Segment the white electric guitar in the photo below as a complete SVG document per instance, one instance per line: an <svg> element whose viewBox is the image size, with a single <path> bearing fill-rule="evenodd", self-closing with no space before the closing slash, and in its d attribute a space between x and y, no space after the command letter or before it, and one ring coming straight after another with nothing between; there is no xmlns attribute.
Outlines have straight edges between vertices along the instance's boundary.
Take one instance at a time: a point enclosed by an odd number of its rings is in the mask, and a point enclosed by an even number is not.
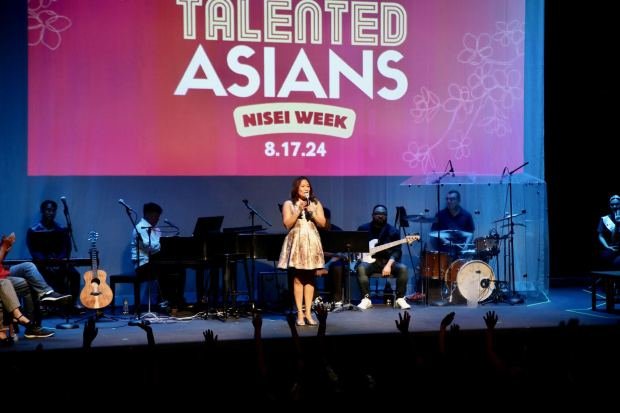
<svg viewBox="0 0 620 413"><path fill-rule="evenodd" d="M416 241L420 239L420 234L412 234L414 235L409 235L402 239L377 246L378 239L374 239L369 242L369 253L363 253L361 257L361 262L372 263L377 261L371 256L379 252L396 246L405 243L411 244Z"/></svg>

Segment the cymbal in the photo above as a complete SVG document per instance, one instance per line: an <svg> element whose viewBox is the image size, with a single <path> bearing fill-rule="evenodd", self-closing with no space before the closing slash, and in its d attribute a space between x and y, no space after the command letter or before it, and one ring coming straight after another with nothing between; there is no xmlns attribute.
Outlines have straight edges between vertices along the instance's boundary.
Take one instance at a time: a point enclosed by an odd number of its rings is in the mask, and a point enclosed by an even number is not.
<svg viewBox="0 0 620 413"><path fill-rule="evenodd" d="M412 215L408 215L405 217L408 221L412 222L423 223L432 223L436 221L437 220L433 217L429 217L425 215L421 214L416 214Z"/></svg>
<svg viewBox="0 0 620 413"><path fill-rule="evenodd" d="M474 247L474 243L454 243L453 245L462 249L464 253L464 250L467 250L473 247Z"/></svg>
<svg viewBox="0 0 620 413"><path fill-rule="evenodd" d="M515 213L511 215L509 214L506 216L493 221L493 223L495 223L510 219L510 218L514 218L518 216L524 215L527 212L522 212L518 213Z"/></svg>
<svg viewBox="0 0 620 413"><path fill-rule="evenodd" d="M432 237L439 238L441 233L441 238L446 239L453 239L466 238L472 236L472 233L470 232L459 230L455 230L451 230L431 231L428 236Z"/></svg>

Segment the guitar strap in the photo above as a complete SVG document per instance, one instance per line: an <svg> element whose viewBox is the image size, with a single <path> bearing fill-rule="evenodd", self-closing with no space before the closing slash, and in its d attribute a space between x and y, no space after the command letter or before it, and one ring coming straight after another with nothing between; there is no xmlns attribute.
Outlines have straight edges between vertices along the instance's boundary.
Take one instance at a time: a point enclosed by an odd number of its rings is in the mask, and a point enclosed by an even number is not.
<svg viewBox="0 0 620 413"><path fill-rule="evenodd" d="M607 215L602 217L603 222L609 231L613 233L615 229L616 225L613 221L609 215Z"/></svg>

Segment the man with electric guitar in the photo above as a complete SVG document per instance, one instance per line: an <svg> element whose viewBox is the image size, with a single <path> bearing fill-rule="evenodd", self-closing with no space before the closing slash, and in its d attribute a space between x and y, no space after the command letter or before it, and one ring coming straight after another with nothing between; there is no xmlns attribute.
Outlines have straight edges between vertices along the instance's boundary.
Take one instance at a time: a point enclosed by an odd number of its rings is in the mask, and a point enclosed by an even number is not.
<svg viewBox="0 0 620 413"><path fill-rule="evenodd" d="M357 276L362 298L358 308L365 310L372 307L369 291L369 276L377 272L383 277L396 277L396 295L395 306L401 309L409 309L410 305L406 302L405 297L408 279L408 268L401 262L402 252L401 245L406 242L411 243L419 239L419 235L411 235L401 239L399 231L387 222L387 207L378 203L372 210L372 221L358 227L357 231L367 231L369 240L370 252L364 255L357 266Z"/></svg>

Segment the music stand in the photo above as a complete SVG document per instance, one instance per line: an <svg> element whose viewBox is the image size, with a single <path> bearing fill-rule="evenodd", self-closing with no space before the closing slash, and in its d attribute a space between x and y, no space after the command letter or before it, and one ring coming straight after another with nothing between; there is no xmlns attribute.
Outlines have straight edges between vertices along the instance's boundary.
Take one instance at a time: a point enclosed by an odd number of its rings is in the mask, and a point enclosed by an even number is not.
<svg viewBox="0 0 620 413"><path fill-rule="evenodd" d="M326 231L321 233L321 239L323 250L333 252L342 251L346 252L351 264L353 261L353 253L358 253L369 252L368 231ZM362 311L359 308L351 304L351 274L349 273L347 284L348 284L346 298L345 302L342 307L333 310L337 312L350 310L355 311Z"/></svg>

